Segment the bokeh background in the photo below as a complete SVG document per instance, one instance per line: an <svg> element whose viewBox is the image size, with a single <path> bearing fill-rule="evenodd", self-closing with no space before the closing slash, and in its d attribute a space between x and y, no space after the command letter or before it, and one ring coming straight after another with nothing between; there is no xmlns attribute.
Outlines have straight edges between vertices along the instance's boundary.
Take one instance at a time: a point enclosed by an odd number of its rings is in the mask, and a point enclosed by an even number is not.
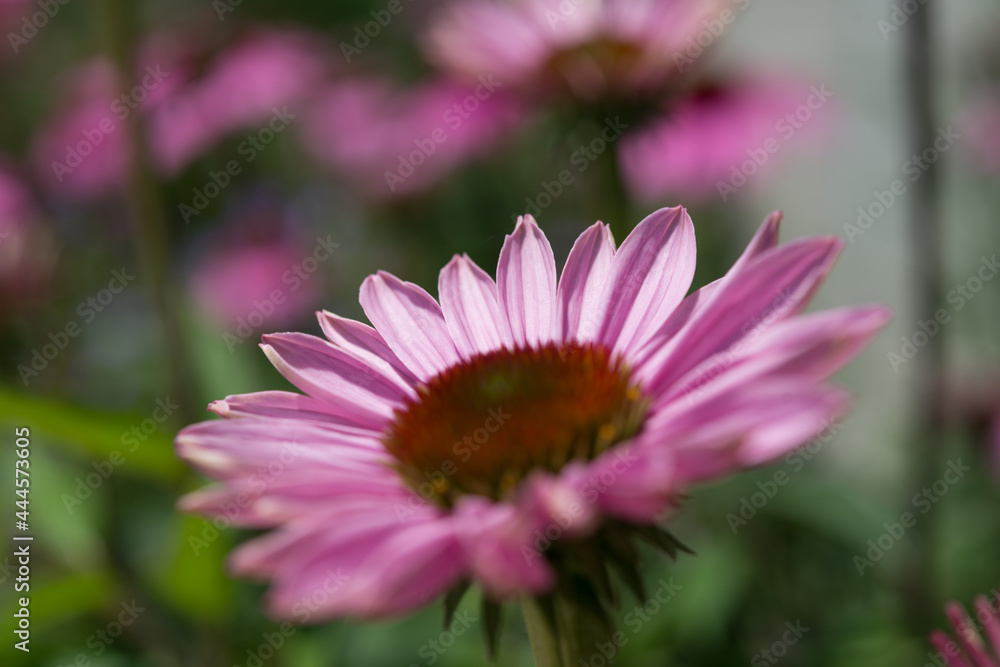
<svg viewBox="0 0 1000 667"><path fill-rule="evenodd" d="M807 448L769 467L694 492L670 529L698 553L673 563L646 553L644 575L650 594L671 579L681 590L656 612L637 616L630 595L614 613L627 637L615 665L919 666L931 663L926 633L946 624L942 606L1000 588L1000 440L993 416L1000 416L1000 279L972 282L1000 251L1000 152L1000 4L991 0L869 1L735 0L718 5L736 17L721 35L695 29L708 45L667 98L607 94L587 83L555 95L502 78L469 110L479 77L428 56L449 3L432 1L0 0L0 412L5 536L14 533L14 428L31 430L31 653L17 651L10 631L4 631L3 665L392 667L485 665L478 619L442 636L440 604L406 618L376 623L332 622L283 634L260 606L264 587L228 577L224 557L250 533L176 510L177 498L205 483L173 457L172 436L185 424L208 417L204 405L228 394L286 387L256 346L260 334L284 329L320 333L312 313L319 308L363 319L356 295L363 277L381 268L435 291L438 269L462 251L489 270L517 214L534 213L563 261L575 236L597 218L612 224L618 239L658 205L684 204L694 217L699 243L698 285L721 275L769 211L784 210L783 239L819 234L839 236L847 246L814 307L880 302L893 307L895 321L839 379L856 397L856 410ZM928 55L933 131L946 138L933 169L913 172L914 119L919 117L910 54ZM532 664L520 611L508 606L497 665ZM730 194L718 188L771 135L781 148ZM440 128L447 138L395 185L384 177ZM13 545L0 551L4 628L15 610ZM788 137L775 128L817 89L831 93ZM577 149L596 139L611 118L630 127L582 162ZM889 529L909 510L918 523L897 537ZM955 483L933 486L958 461L965 471ZM808 630L781 647L788 623ZM746 113L728 113L718 100L744 104ZM930 42L914 34L922 19L930 25ZM477 615L475 595L462 608Z"/></svg>

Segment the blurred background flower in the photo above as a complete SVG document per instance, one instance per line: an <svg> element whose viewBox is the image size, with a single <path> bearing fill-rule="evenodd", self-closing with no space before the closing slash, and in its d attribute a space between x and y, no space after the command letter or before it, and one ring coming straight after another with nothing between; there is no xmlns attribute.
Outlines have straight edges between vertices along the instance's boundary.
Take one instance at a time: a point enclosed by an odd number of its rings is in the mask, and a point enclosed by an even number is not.
<svg viewBox="0 0 1000 667"><path fill-rule="evenodd" d="M465 85L448 81L431 81L403 91L387 79L367 78L332 82L309 109L303 122L304 147L319 161L335 167L340 175L371 197L384 198L409 194L428 188L468 160L481 156L509 135L523 115L517 102L491 84Z"/></svg>
<svg viewBox="0 0 1000 667"><path fill-rule="evenodd" d="M304 31L288 31L259 27L247 29L248 33L213 57L196 51L203 48L188 33L154 35L142 48L134 77L137 85L126 85L113 63L101 57L65 73L56 114L45 122L36 139L35 158L38 174L56 193L84 199L105 195L123 188L135 153L126 127L133 112L145 115L152 166L167 179L228 135L265 124L269 118L282 111L295 115L328 74L320 40Z"/></svg>
<svg viewBox="0 0 1000 667"><path fill-rule="evenodd" d="M0 159L0 322L15 309L38 305L43 299L53 277L57 255L55 240L51 232L45 227L41 215L25 182L7 165L5 160Z"/></svg>
<svg viewBox="0 0 1000 667"><path fill-rule="evenodd" d="M204 316L217 326L231 332L248 329L253 332L280 330L301 322L321 304L321 281L314 280L299 267L310 254L313 242L293 218L294 214L275 202L259 201L265 198L259 195L253 199L236 204L228 214L228 221L219 224L210 232L211 238L203 240L197 251L198 257L190 267L189 286L192 297Z"/></svg>

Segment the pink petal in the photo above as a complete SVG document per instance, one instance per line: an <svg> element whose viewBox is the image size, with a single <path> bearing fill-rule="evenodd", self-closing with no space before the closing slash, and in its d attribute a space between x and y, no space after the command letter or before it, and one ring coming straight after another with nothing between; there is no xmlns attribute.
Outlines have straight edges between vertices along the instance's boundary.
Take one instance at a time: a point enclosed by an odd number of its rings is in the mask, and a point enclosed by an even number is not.
<svg viewBox="0 0 1000 667"><path fill-rule="evenodd" d="M341 317L327 311L323 311L317 314L321 328L329 340L358 359L381 371L388 377L398 378L402 386L410 388L417 384L418 380L391 350L383 338L374 328L357 321Z"/></svg>
<svg viewBox="0 0 1000 667"><path fill-rule="evenodd" d="M988 619L988 621L983 624L982 633L992 646L997 660L1000 660L1000 593L997 593L995 600L992 603L987 597L983 596L978 597L975 602L976 616L979 620Z"/></svg>
<svg viewBox="0 0 1000 667"><path fill-rule="evenodd" d="M422 381L426 381L460 361L459 354L451 337L443 314L437 302L425 291L415 284L402 281L388 273L380 272L367 278L361 288L360 301L364 311L396 356Z"/></svg>
<svg viewBox="0 0 1000 667"><path fill-rule="evenodd" d="M361 476L357 471L297 467L294 474L285 475L281 466L273 466L271 471L263 470L239 480L227 480L227 484L193 492L181 498L179 505L180 510L224 517L236 526L265 527L284 524L317 512L327 513L355 505L360 501L384 505L392 501L405 505L410 493L397 475L386 469L386 474Z"/></svg>
<svg viewBox="0 0 1000 667"><path fill-rule="evenodd" d="M609 273L602 298L604 319L599 336L600 340L618 351L636 350L659 329L684 298L694 274L696 255L693 224L686 211L681 206L659 210L640 222L618 250Z"/></svg>
<svg viewBox="0 0 1000 667"><path fill-rule="evenodd" d="M977 624L968 615L963 607L955 602L946 606L946 613L955 631L956 637L975 667L996 667L996 663L989 656L977 631Z"/></svg>
<svg viewBox="0 0 1000 667"><path fill-rule="evenodd" d="M950 637L939 631L933 631L930 636L930 642L937 651L937 658L945 660L946 667L973 667L966 660L956 653L957 645Z"/></svg>
<svg viewBox="0 0 1000 667"><path fill-rule="evenodd" d="M758 229L747 247L725 276L699 289L685 298L663 326L646 344L634 358L641 359L648 358L652 353L661 348L680 331L706 304L711 302L711 298L724 283L735 278L747 263L765 251L777 245L779 228L782 215L779 211L769 215Z"/></svg>
<svg viewBox="0 0 1000 667"><path fill-rule="evenodd" d="M497 297L497 288L494 280L466 256L456 256L440 272L438 290L445 319L452 337L460 351L467 358L492 351L511 344L511 337L505 320L501 317Z"/></svg>
<svg viewBox="0 0 1000 667"><path fill-rule="evenodd" d="M738 384L757 381L766 376L787 375L818 382L828 378L860 353L892 316L884 307L872 306L839 309L787 320L778 324L756 337L749 337L729 350L711 357L689 373L657 400L662 403L678 400L684 395L702 391L720 392Z"/></svg>
<svg viewBox="0 0 1000 667"><path fill-rule="evenodd" d="M206 421L187 427L178 434L175 444L178 456L208 475L220 479L234 479L255 474L260 468L267 469L269 465L278 465L285 472L308 466L319 466L340 470L363 471L367 474L380 474L390 457L378 440L374 437L339 432L318 424L281 422L260 419Z"/></svg>
<svg viewBox="0 0 1000 667"><path fill-rule="evenodd" d="M562 339L569 341L587 341L596 338L600 324L597 314L603 289L615 254L615 246L609 227L598 221L589 228L578 238L570 252L558 284L558 294Z"/></svg>
<svg viewBox="0 0 1000 667"><path fill-rule="evenodd" d="M307 558L297 559L293 568L283 563L271 605L272 610L283 618L305 597L311 596L332 562L342 566L345 576L343 587L315 609L316 619L344 613L369 618L400 614L420 607L442 594L460 578L465 569L460 546L455 536L452 522L446 519L436 519L413 524L385 526L319 551L312 551Z"/></svg>
<svg viewBox="0 0 1000 667"><path fill-rule="evenodd" d="M284 566L289 559L297 562L309 557L310 553L370 538L374 534L398 530L400 522L388 503L380 501L359 502L305 515L284 525L280 529L255 539L237 548L230 558L229 564L232 571L237 574L261 578L271 577ZM427 505L420 513L422 521L431 519L437 514ZM335 525L337 530L330 530L331 525Z"/></svg>
<svg viewBox="0 0 1000 667"><path fill-rule="evenodd" d="M548 473L535 473L524 482L516 502L519 511L533 522L546 528L557 525L562 537L580 537L591 533L597 524L597 509L592 502L587 501L579 478L587 472L585 465L572 461L556 475Z"/></svg>
<svg viewBox="0 0 1000 667"><path fill-rule="evenodd" d="M548 240L529 214L518 219L514 233L507 236L500 255L497 273L498 297L509 322L514 344L522 346L533 346L551 341L555 337L556 317L555 307L556 277L555 260Z"/></svg>
<svg viewBox="0 0 1000 667"><path fill-rule="evenodd" d="M562 472L581 495L594 505L594 509L606 514L630 521L642 523L654 523L663 520L668 512L678 501L679 488L677 484L672 451L663 447L644 447L633 441L612 448L593 461Z"/></svg>
<svg viewBox="0 0 1000 667"><path fill-rule="evenodd" d="M504 599L527 593L539 593L550 589L554 582L555 575L543 554L535 549L534 524L525 521L518 510L506 503L492 503L481 497L465 496L456 507L456 520L461 527L459 534L468 556L470 570L478 583L495 598Z"/></svg>
<svg viewBox="0 0 1000 667"><path fill-rule="evenodd" d="M675 404L650 418L643 441L670 448L675 454L678 480L685 484L701 481L770 462L823 431L831 422L846 411L849 402L843 392L823 387L811 387L803 382L778 381L745 385L724 393L698 399L693 405Z"/></svg>
<svg viewBox="0 0 1000 667"><path fill-rule="evenodd" d="M346 415L354 414L377 428L393 416L394 408L401 407L408 393L395 382L364 362L356 359L341 349L316 337L297 333L264 335L261 347L277 370L290 382L312 396L346 411Z"/></svg>
<svg viewBox="0 0 1000 667"><path fill-rule="evenodd" d="M842 246L838 238L807 239L770 250L749 262L743 270L723 282L689 318L682 330L653 352L643 363L640 375L649 379L649 386L652 391L663 391L687 372L714 354L725 351L754 331L762 331L768 326L800 310L807 302L831 268ZM664 329L671 329L669 321Z"/></svg>
<svg viewBox="0 0 1000 667"><path fill-rule="evenodd" d="M306 395L283 391L265 391L246 394L229 396L224 399L211 403L208 408L212 412L224 418L275 418L321 422L326 424L340 426L348 430L352 428L376 436L380 433L365 424L359 424L351 417L340 414L336 408L321 400Z"/></svg>

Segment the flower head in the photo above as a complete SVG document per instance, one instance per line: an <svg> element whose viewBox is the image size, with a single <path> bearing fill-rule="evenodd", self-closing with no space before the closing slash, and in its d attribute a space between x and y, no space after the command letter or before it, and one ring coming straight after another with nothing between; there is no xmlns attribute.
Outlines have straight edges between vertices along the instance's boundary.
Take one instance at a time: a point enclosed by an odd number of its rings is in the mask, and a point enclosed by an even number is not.
<svg viewBox="0 0 1000 667"><path fill-rule="evenodd" d="M690 59L683 54L707 21L716 18L724 3L681 0L585 0L500 3L493 0L473 0L451 6L431 31L427 45L431 58L446 68L472 79L489 72L510 85L538 92L562 92L591 101L607 95L617 96L651 92L684 70Z"/></svg>
<svg viewBox="0 0 1000 667"><path fill-rule="evenodd" d="M971 665L978 667L1000 667L1000 592L997 592L993 601L982 595L975 600L975 617L970 617L960 604L953 602L946 607L946 612L958 642L953 641L949 636L940 631L934 631L930 636L930 641L947 667L967 667Z"/></svg>
<svg viewBox="0 0 1000 667"><path fill-rule="evenodd" d="M494 147L522 117L519 105L497 87L497 83L486 77L479 85L468 85L447 81L431 81L406 90L395 90L389 81L377 78L344 80L330 85L309 109L303 120L304 147L319 160L336 168L350 181L371 196L382 197L409 195L431 186L462 163Z"/></svg>
<svg viewBox="0 0 1000 667"><path fill-rule="evenodd" d="M636 197L645 201L655 201L667 194L682 192L695 199L704 200L719 194L724 201L750 178L769 167L771 155L779 145L799 132L809 138L819 137L827 116L821 108L825 101L807 87L789 79L757 80L748 79L735 84L709 86L696 93L670 101L666 111L641 128L623 137L618 156L625 182ZM793 115L803 109L817 116L804 123ZM816 110L806 105L807 101L821 105Z"/></svg>
<svg viewBox="0 0 1000 667"><path fill-rule="evenodd" d="M674 553L679 545L656 524L671 515L688 485L768 462L811 438L848 407L845 393L823 382L861 350L889 316L878 306L799 315L835 260L841 245L835 238L812 238L777 247L779 215L770 216L726 276L688 295L695 267L694 228L686 211L678 206L650 214L617 249L607 227L598 221L578 238L558 279L552 249L535 220L523 216L501 250L495 280L465 256L456 256L441 270L437 300L421 288L382 271L364 280L359 300L373 327L325 312L318 317L327 340L295 333L264 336L263 350L278 370L305 394L275 391L229 397L209 407L224 419L190 426L177 437L178 455L222 483L185 499L185 508L223 514L238 524L276 530L241 547L231 561L235 572L272 580L271 612L301 621L338 615L379 616L406 612L470 582L481 584L489 600L544 594L581 566L600 580L605 561L635 575L630 539L643 537ZM333 571L344 574L335 594L312 598Z"/></svg>

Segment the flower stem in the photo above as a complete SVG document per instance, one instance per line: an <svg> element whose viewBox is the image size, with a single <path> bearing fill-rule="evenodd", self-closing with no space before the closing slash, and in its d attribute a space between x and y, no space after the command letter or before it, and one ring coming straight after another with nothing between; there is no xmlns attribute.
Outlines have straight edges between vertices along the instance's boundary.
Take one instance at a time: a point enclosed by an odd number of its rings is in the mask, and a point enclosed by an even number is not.
<svg viewBox="0 0 1000 667"><path fill-rule="evenodd" d="M169 235L157 178L149 166L149 151L141 114L135 113L122 121L134 151L126 188L128 209L136 255L160 322L163 351L165 355L171 395L182 406L175 418L179 423L188 423L194 419L192 407L193 393L190 370L177 311L174 305L168 277ZM120 71L123 83L130 89L134 82L135 6L127 0L104 0L101 4L104 36L108 51Z"/></svg>
<svg viewBox="0 0 1000 667"><path fill-rule="evenodd" d="M565 590L558 590L551 595L541 598L523 598L522 605L536 667L577 667L582 664L589 664L598 646L611 643L612 630L599 606L595 606L593 598L579 598Z"/></svg>
<svg viewBox="0 0 1000 667"><path fill-rule="evenodd" d="M562 657L556 631L542 610L540 602L532 598L525 597L522 601L522 608L532 648L535 663L535 667L563 667Z"/></svg>
<svg viewBox="0 0 1000 667"><path fill-rule="evenodd" d="M603 176L605 180L604 185L605 204L608 211L608 219L604 221L609 225L615 239L616 244L621 244L631 231L637 220L631 223L630 198L624 181L624 177L618 159L617 152L609 150L607 155L601 156L604 161L605 168Z"/></svg>

